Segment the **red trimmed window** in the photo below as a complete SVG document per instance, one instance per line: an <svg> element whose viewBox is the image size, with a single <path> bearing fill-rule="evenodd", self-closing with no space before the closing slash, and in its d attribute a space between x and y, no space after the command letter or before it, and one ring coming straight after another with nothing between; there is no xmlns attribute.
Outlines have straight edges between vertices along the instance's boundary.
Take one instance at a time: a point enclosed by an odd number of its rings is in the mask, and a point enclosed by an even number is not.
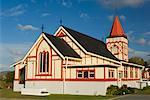
<svg viewBox="0 0 150 100"><path fill-rule="evenodd" d="M133 78L133 67L130 67L130 78Z"/></svg>
<svg viewBox="0 0 150 100"><path fill-rule="evenodd" d="M124 67L124 78L128 78L128 72L127 69L128 71L127 67Z"/></svg>
<svg viewBox="0 0 150 100"><path fill-rule="evenodd" d="M138 68L135 68L135 78L138 78Z"/></svg>
<svg viewBox="0 0 150 100"><path fill-rule="evenodd" d="M39 66L40 68L39 69L40 73L48 73L49 71L49 53L44 51L42 52L40 52L39 55L39 63L40 61Z"/></svg>
<svg viewBox="0 0 150 100"><path fill-rule="evenodd" d="M95 71L93 70L78 70L77 73L77 78L87 79L90 78L94 78L95 76Z"/></svg>
<svg viewBox="0 0 150 100"><path fill-rule="evenodd" d="M109 71L108 75L109 73L108 77L111 78L115 78L114 71L115 70L109 70Z"/></svg>

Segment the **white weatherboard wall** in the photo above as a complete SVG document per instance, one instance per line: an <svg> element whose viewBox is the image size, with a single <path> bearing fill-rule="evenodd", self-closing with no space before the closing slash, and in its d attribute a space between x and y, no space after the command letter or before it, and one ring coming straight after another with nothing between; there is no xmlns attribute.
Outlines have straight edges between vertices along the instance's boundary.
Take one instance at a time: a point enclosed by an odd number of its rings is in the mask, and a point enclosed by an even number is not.
<svg viewBox="0 0 150 100"><path fill-rule="evenodd" d="M18 92L19 92L22 90L20 89L24 87L24 84L19 84L19 81L14 81L13 86L13 91Z"/></svg>
<svg viewBox="0 0 150 100"><path fill-rule="evenodd" d="M109 85L110 87L110 83L112 85L117 85L117 84L116 80L115 82L110 81L112 82L93 82L89 81L85 82L81 81L83 82L78 81L74 82L66 81L64 85L65 86L64 89L64 94L82 95L106 95L106 90ZM49 93L52 94L63 94L63 81L26 81L26 88L31 88L35 89L33 88L37 89L39 88L40 90L40 88L48 90Z"/></svg>
<svg viewBox="0 0 150 100"><path fill-rule="evenodd" d="M51 94L63 94L63 82L61 81L26 81L26 83L24 84L26 84L25 88L41 89L45 89Z"/></svg>
<svg viewBox="0 0 150 100"><path fill-rule="evenodd" d="M106 91L108 86L110 86L110 84L113 85L117 85L117 82L111 82L113 81L109 82L97 82L99 81L95 82L97 81L93 82L94 81L90 82L91 81L83 82L84 81L80 82L76 81L78 82L66 82L65 87L65 94L69 94L82 95L106 95Z"/></svg>

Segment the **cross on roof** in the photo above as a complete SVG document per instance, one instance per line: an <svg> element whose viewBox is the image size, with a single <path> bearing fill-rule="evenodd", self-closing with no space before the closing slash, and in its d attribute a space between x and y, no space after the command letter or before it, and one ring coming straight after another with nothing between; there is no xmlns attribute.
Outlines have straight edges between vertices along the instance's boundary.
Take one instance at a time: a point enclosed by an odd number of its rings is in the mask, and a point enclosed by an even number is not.
<svg viewBox="0 0 150 100"><path fill-rule="evenodd" d="M42 32L44 32L44 27L43 23L41 28Z"/></svg>

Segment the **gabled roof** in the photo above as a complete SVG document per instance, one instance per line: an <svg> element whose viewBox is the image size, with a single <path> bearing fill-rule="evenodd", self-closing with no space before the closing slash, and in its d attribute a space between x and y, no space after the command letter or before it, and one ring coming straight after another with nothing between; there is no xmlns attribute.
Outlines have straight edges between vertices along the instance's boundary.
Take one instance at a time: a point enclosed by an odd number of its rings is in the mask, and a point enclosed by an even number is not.
<svg viewBox="0 0 150 100"><path fill-rule="evenodd" d="M118 16L116 16L113 23L109 37L113 38L114 37L123 37L127 38L126 34L125 33L119 20Z"/></svg>
<svg viewBox="0 0 150 100"><path fill-rule="evenodd" d="M107 48L105 43L99 40L92 37L88 36L84 34L71 29L64 26L61 26L78 42L87 52L90 52L101 56L109 58L114 60L118 60Z"/></svg>
<svg viewBox="0 0 150 100"><path fill-rule="evenodd" d="M81 58L71 47L67 44L64 40L52 35L45 33L44 32L45 35L52 43L64 57L68 57Z"/></svg>

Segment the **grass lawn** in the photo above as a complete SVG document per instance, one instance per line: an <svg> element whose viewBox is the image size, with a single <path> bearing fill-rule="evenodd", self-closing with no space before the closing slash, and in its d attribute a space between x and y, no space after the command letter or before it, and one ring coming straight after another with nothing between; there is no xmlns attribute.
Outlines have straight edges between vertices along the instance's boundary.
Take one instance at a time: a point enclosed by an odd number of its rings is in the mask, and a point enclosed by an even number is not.
<svg viewBox="0 0 150 100"><path fill-rule="evenodd" d="M36 96L29 96L21 95L20 93L14 92L10 89L0 89L0 98L4 98L9 99L10 98L25 99L37 99L42 100L40 99L47 100L104 100L112 98L112 96L92 96L78 95L66 95L56 94L52 94L48 96L44 97Z"/></svg>

